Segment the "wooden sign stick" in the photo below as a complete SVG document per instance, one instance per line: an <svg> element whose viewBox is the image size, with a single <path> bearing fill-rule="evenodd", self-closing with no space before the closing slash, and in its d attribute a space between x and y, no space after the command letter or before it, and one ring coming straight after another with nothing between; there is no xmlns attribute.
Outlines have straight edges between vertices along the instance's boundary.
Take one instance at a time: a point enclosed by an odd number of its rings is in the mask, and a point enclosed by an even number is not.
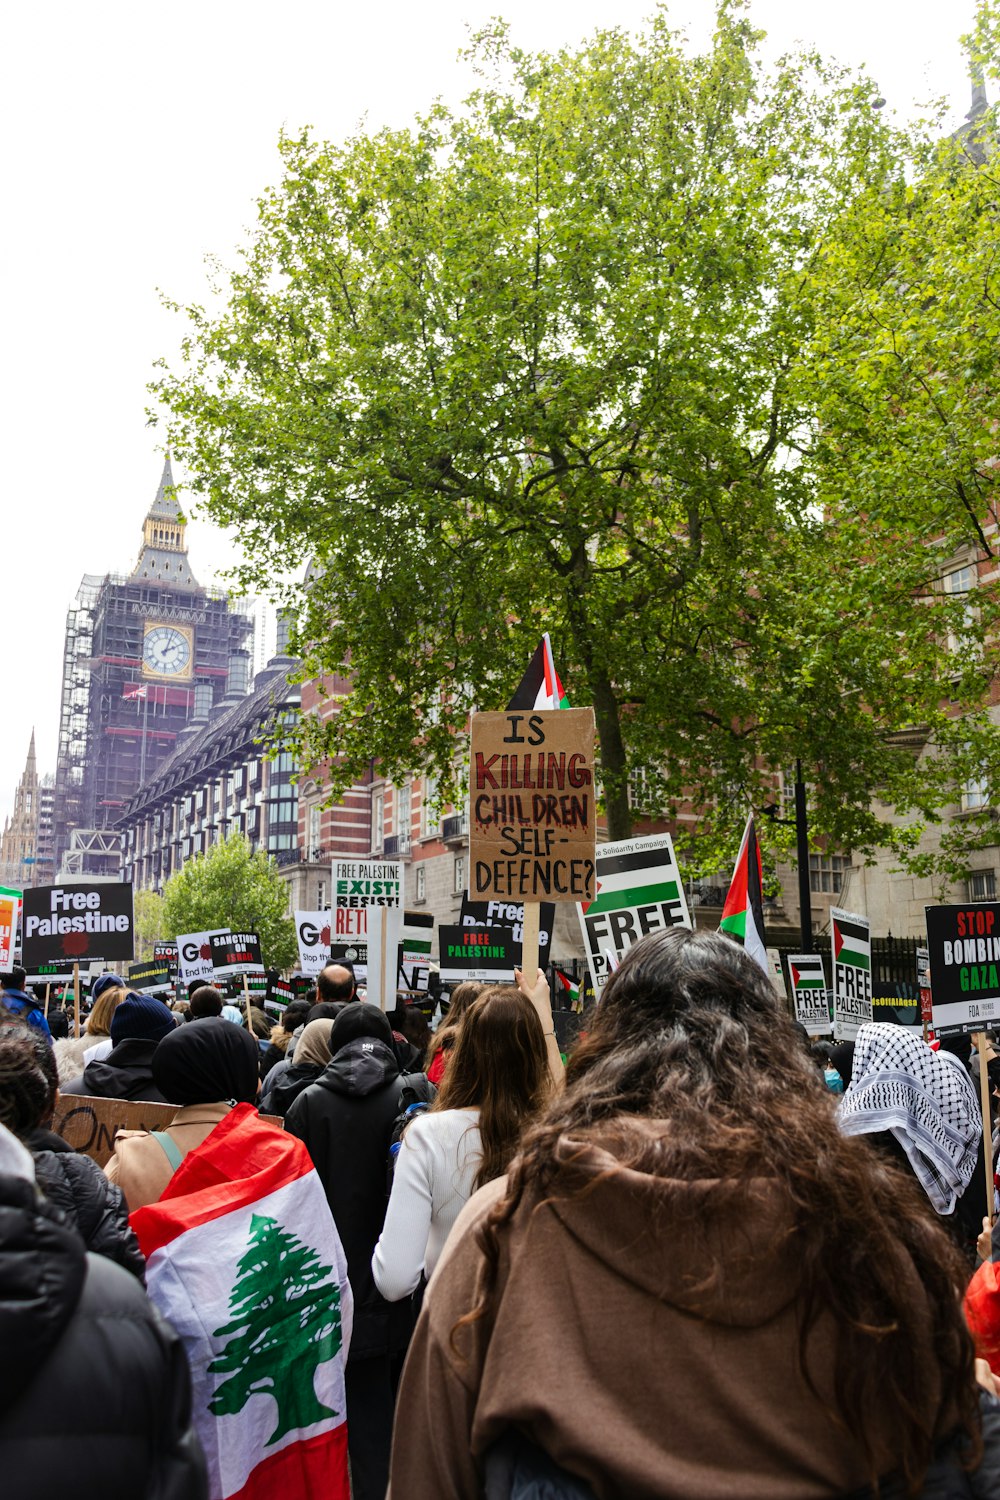
<svg viewBox="0 0 1000 1500"><path fill-rule="evenodd" d="M985 1053L988 1045L985 1033L981 1032L973 1035L979 1059L980 1090L983 1125L984 1165L986 1189L986 1214L992 1227L994 1220L994 1178L992 1156L992 1135L989 1096L989 1081Z"/></svg>
<svg viewBox="0 0 1000 1500"><path fill-rule="evenodd" d="M387 940L387 923L385 915L385 908L382 908L379 915L379 954L377 969L379 975L378 988L379 1006L384 1013L387 1009L386 1000ZM371 957L371 951L369 947L369 954Z"/></svg>
<svg viewBox="0 0 1000 1500"><path fill-rule="evenodd" d="M249 1019L250 999L249 995L248 978L245 972L242 977L243 983L244 1000L246 1008L247 1016Z"/></svg>
<svg viewBox="0 0 1000 1500"><path fill-rule="evenodd" d="M43 1013L44 1018L47 1020L50 998L50 992L51 986L47 983L45 987L45 997Z"/></svg>
<svg viewBox="0 0 1000 1500"><path fill-rule="evenodd" d="M80 1038L80 976L79 963L74 961L73 974L74 1004L74 1033L76 1038Z"/></svg>

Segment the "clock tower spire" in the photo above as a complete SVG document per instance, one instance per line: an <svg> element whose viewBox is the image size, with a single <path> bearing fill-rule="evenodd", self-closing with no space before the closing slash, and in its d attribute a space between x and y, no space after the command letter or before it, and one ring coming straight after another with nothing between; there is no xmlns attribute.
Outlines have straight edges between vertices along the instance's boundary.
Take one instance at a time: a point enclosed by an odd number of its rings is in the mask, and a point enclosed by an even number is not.
<svg viewBox="0 0 1000 1500"><path fill-rule="evenodd" d="M169 453L165 461L157 493L144 522L142 548L129 582L157 584L185 590L197 590L199 586L192 573L187 554L186 523L176 496Z"/></svg>

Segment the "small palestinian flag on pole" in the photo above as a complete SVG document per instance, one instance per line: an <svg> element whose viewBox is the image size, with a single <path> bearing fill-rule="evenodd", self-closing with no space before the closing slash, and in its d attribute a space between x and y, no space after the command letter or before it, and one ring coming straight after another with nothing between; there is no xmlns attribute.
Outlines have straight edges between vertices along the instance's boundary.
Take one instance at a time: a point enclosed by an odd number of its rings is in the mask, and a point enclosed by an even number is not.
<svg viewBox="0 0 1000 1500"><path fill-rule="evenodd" d="M568 1001L571 1010L582 1010L580 986L568 976L556 967L555 972L564 993L563 998Z"/></svg>
<svg viewBox="0 0 1000 1500"><path fill-rule="evenodd" d="M303 1143L260 1120L254 1107L243 1103L232 1110L199 1147L184 1157L159 1202L134 1211L129 1219L145 1256L148 1295L181 1336L191 1371L194 1422L207 1460L210 1500L311 1500L349 1500L344 1372L352 1325L352 1298L344 1253L322 1186Z"/></svg>
<svg viewBox="0 0 1000 1500"><path fill-rule="evenodd" d="M719 930L727 933L743 946L750 957L754 959L771 983L772 974L765 947L762 899L762 864L752 813L747 821L737 859L733 877L725 903Z"/></svg>
<svg viewBox="0 0 1000 1500"><path fill-rule="evenodd" d="M550 710L570 707L555 667L549 634L545 633L519 685L507 706L509 710Z"/></svg>

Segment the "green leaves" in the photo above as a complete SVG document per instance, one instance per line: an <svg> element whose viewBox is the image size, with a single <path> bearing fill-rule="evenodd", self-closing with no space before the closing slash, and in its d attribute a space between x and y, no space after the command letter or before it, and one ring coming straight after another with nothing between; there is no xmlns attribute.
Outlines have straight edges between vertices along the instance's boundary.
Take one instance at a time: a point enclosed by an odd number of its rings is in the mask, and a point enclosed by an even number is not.
<svg viewBox="0 0 1000 1500"><path fill-rule="evenodd" d="M246 538L248 587L310 562L310 581L295 597L305 673L352 678L338 716L301 725L304 763L328 763L337 789L377 764L392 779L424 768L453 784L469 708L502 706L544 629L550 629L571 701L594 704L611 832L629 830L628 775L644 772L646 805L697 813L702 851L731 840L750 802L770 801L773 772L800 758L817 790L812 827L847 848L913 844L891 817L931 817L957 764L949 726L956 712L979 707L989 686L992 597L969 626L983 647L958 659L947 640L962 604L943 598L938 576L952 550L982 544L994 348L987 224L993 190L956 147L898 135L872 107L874 85L808 56L790 56L765 73L740 7L722 6L710 52L688 56L658 11L641 37L600 31L579 52L523 55L497 22L471 44L481 84L459 111L439 103L412 127L325 145L304 134L281 140L285 177L260 200L256 232L216 316L193 308L186 364L154 387L170 413L170 438L210 513ZM933 752L914 756L913 725Z"/></svg>
<svg viewBox="0 0 1000 1500"><path fill-rule="evenodd" d="M298 951L294 925L288 915L288 889L272 859L262 851L254 851L245 836L233 834L201 855L189 859L168 881L163 892L159 929L172 938L179 933L203 931L215 928L255 932L260 940L264 964L281 970L295 963Z"/></svg>

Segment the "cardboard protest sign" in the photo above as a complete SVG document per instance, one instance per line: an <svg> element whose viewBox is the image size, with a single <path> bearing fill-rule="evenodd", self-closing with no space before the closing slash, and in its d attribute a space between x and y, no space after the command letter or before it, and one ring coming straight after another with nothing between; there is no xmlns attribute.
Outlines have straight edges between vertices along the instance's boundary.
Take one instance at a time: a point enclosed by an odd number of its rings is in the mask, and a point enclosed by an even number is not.
<svg viewBox="0 0 1000 1500"><path fill-rule="evenodd" d="M833 971L834 1012L833 1025L835 1041L855 1040L860 1025L873 1020L870 925L866 917L834 907L830 908Z"/></svg>
<svg viewBox="0 0 1000 1500"><path fill-rule="evenodd" d="M592 900L580 904L578 910L591 976L598 996L624 953L647 932L675 926L692 927L671 838L665 833L600 845L596 854L596 891Z"/></svg>
<svg viewBox="0 0 1000 1500"><path fill-rule="evenodd" d="M529 713L506 711L473 714L471 722L469 895L473 900L551 901L591 901L594 897L596 818L594 763L594 718L592 709L562 709Z"/></svg>
<svg viewBox="0 0 1000 1500"><path fill-rule="evenodd" d="M223 931L209 934L213 970L216 979L248 975L263 975L264 970L259 939L255 933Z"/></svg>
<svg viewBox="0 0 1000 1500"><path fill-rule="evenodd" d="M348 941L366 938L368 933L367 913L371 907L402 907L403 869L399 861L366 861L335 859L332 865L333 906L331 913L331 941Z"/></svg>
<svg viewBox="0 0 1000 1500"><path fill-rule="evenodd" d="M40 963L67 959L76 962L100 956L105 961L130 960L134 956L133 888L131 883L81 882L72 884L38 887L24 892L22 910L22 962L26 969Z"/></svg>
<svg viewBox="0 0 1000 1500"><path fill-rule="evenodd" d="M225 932L225 928L181 935L176 938L178 953L178 977L181 983L187 985L200 981L206 984L211 984L214 978L213 961L211 939Z"/></svg>
<svg viewBox="0 0 1000 1500"><path fill-rule="evenodd" d="M514 940L516 966L521 967L521 951L524 914L524 903L497 901L481 902L471 900L466 893L462 899L460 916L462 925L480 927L504 927L511 930ZM552 936L555 918L555 903L540 903L539 910L538 965L545 971L550 961Z"/></svg>
<svg viewBox="0 0 1000 1500"><path fill-rule="evenodd" d="M828 1035L832 1028L829 1009L829 996L822 958L817 954L794 954L788 956L788 966L791 985L795 1020L804 1026L810 1036Z"/></svg>
<svg viewBox="0 0 1000 1500"><path fill-rule="evenodd" d="M404 987L413 990L426 989L431 959L434 918L430 912L404 911L399 963L400 978Z"/></svg>
<svg viewBox="0 0 1000 1500"><path fill-rule="evenodd" d="M150 961L129 966L127 973L128 985L130 989L143 991L152 994L169 994L172 990L173 986L167 964L154 959Z"/></svg>
<svg viewBox="0 0 1000 1500"><path fill-rule="evenodd" d="M329 911L312 911L296 910L294 915L298 943L300 968L303 973L315 978L329 961L331 934L331 917Z"/></svg>
<svg viewBox="0 0 1000 1500"><path fill-rule="evenodd" d="M963 905L930 906L925 909L931 981L933 1026L937 1036L979 1032L994 1026L1000 1018L1000 903L976 903Z"/></svg>
<svg viewBox="0 0 1000 1500"><path fill-rule="evenodd" d="M449 925L439 927L440 976L443 982L453 985L470 979L495 984L511 984L514 980L515 950L517 946L511 929L499 927L475 927L464 925Z"/></svg>
<svg viewBox="0 0 1000 1500"><path fill-rule="evenodd" d="M21 891L0 887L0 972L7 972L12 968L21 906Z"/></svg>
<svg viewBox="0 0 1000 1500"><path fill-rule="evenodd" d="M65 1140L75 1152L86 1155L102 1169L113 1154L115 1137L119 1130L166 1130L177 1113L178 1105L63 1095L58 1097L51 1128ZM281 1117L263 1115L259 1117L284 1129Z"/></svg>

